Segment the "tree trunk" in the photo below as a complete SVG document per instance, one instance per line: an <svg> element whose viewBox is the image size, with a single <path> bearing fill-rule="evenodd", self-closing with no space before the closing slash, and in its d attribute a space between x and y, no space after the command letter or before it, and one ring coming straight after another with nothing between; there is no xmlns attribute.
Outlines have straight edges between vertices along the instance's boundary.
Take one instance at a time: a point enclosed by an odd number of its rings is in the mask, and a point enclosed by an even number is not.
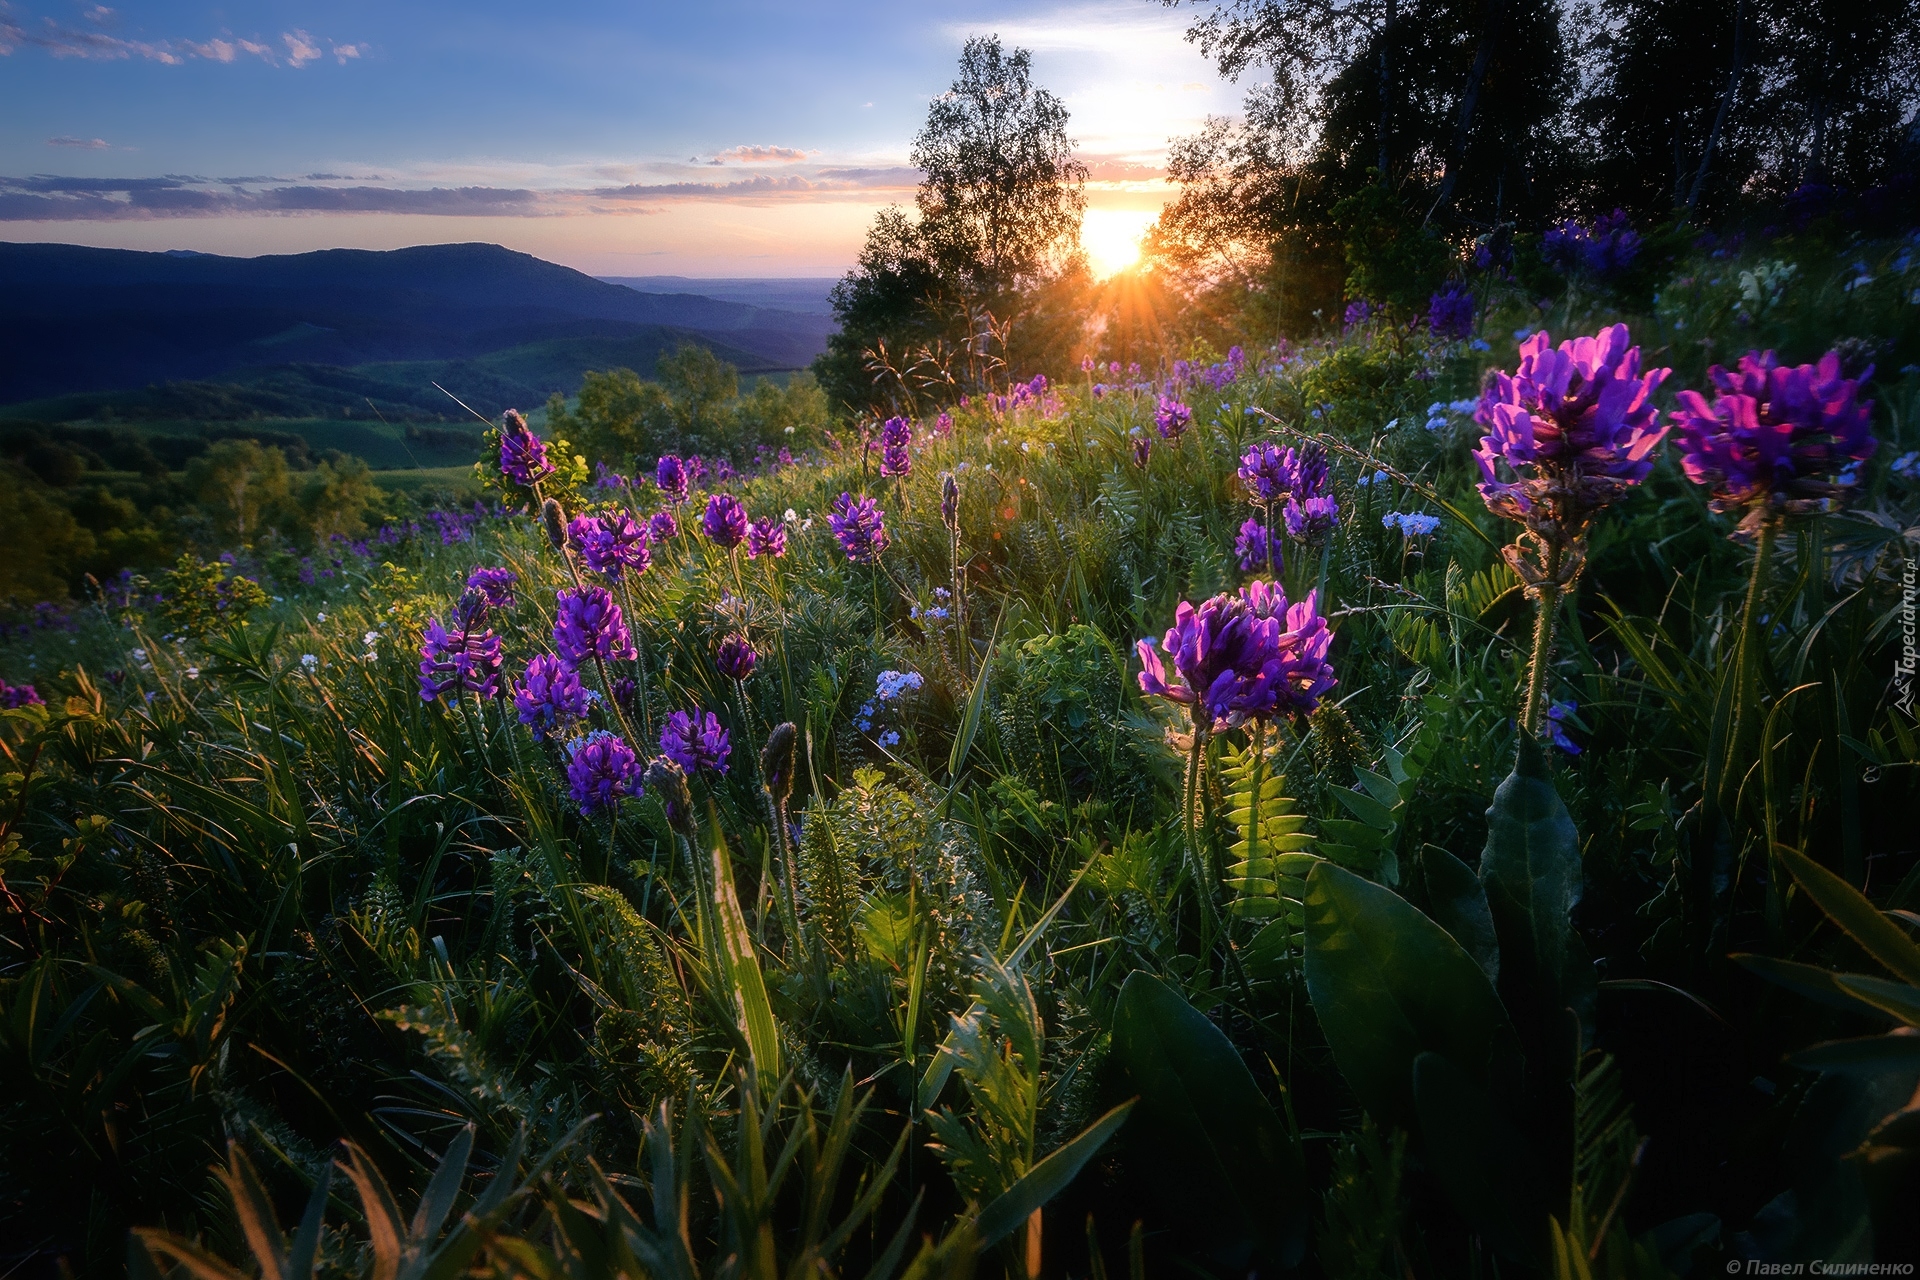
<svg viewBox="0 0 1920 1280"><path fill-rule="evenodd" d="M1467 141L1480 95L1497 43L1499 23L1503 8L1502 0L1489 0L1488 10L1475 55L1461 98L1459 115L1437 197L1425 220L1430 223L1435 214L1450 202L1457 183Z"/></svg>
<svg viewBox="0 0 1920 1280"><path fill-rule="evenodd" d="M1705 143L1700 164L1687 195L1679 224L1683 227L1692 215L1704 186L1716 145L1736 95L1742 70L1742 41L1745 0L1736 0L1731 70L1728 83L1716 110L1716 115Z"/></svg>

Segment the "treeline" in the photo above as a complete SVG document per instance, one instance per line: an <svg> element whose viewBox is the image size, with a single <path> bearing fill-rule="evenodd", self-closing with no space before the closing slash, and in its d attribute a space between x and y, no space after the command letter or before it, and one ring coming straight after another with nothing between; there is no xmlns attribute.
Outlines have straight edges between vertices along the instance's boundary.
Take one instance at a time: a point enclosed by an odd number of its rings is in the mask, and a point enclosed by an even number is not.
<svg viewBox="0 0 1920 1280"><path fill-rule="evenodd" d="M969 40L950 91L935 100L911 156L925 174L913 211L887 210L873 224L858 264L833 295L842 330L816 368L839 407L877 414L917 411L1010 374L1057 373L1084 347L1150 362L1191 338L1300 337L1340 327L1350 302L1403 321L1420 317L1450 284L1464 295L1476 271L1557 292L1579 277L1648 304L1660 265L1715 234L1725 243L1811 229L1876 235L1912 226L1920 188L1920 7L1903 0L1832 4L1753 0L1221 0L1194 4L1188 36L1229 80L1248 85L1242 114L1170 142L1168 174L1180 190L1147 235L1141 267L1103 285L1091 281L1077 239L1088 171L1074 158L1064 105L1032 81L1029 55L990 38Z"/></svg>

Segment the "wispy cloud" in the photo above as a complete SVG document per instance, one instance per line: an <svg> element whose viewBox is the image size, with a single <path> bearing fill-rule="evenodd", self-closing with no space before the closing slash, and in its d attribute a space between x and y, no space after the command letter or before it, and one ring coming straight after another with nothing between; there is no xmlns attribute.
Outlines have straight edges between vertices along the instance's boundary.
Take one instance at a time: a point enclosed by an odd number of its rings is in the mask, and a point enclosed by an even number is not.
<svg viewBox="0 0 1920 1280"><path fill-rule="evenodd" d="M107 150L113 145L103 139L97 138L85 139L66 136L47 138L47 145L52 147L95 150Z"/></svg>
<svg viewBox="0 0 1920 1280"><path fill-rule="evenodd" d="M105 5L93 5L82 12L85 28L62 23L48 16L29 26L8 16L0 5L0 57L9 55L22 46L40 48L55 58L100 61L143 60L177 66L195 59L231 65L243 54L273 65L301 68L330 54L341 64L364 57L371 49L367 43L336 43L298 28L281 34L279 41L285 52L269 40L222 35L199 40L183 37L147 39L115 34L119 14Z"/></svg>
<svg viewBox="0 0 1920 1280"><path fill-rule="evenodd" d="M718 165L731 163L752 164L781 163L793 163L807 160L815 152L788 147L772 145L739 145L716 153L709 163Z"/></svg>

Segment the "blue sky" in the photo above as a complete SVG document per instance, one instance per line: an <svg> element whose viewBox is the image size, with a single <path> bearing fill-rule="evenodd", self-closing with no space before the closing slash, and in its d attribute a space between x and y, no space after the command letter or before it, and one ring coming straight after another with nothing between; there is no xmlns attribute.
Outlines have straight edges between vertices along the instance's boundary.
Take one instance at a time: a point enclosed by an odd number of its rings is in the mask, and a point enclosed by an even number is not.
<svg viewBox="0 0 1920 1280"><path fill-rule="evenodd" d="M1087 238L1096 258L1115 262L1169 192L1162 178L1166 142L1238 100L1180 35L1187 15L1144 0L1080 0L1056 4L577 3L540 5L281 2L237 5L0 0L0 239L249 253L488 239L601 274L834 275L849 266L875 210L912 197L906 153L931 96L945 88L966 35L992 32L1034 51L1036 78L1067 101L1083 157L1093 169Z"/></svg>

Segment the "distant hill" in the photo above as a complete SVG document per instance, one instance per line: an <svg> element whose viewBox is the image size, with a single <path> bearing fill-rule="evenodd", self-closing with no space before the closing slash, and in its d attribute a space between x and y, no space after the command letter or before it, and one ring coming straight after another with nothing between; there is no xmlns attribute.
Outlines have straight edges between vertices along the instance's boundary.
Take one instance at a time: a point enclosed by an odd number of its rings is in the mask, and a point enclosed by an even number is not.
<svg viewBox="0 0 1920 1280"><path fill-rule="evenodd" d="M7 299L0 321L0 405L193 381L257 388L291 378L317 387L343 371L376 363L472 361L506 351L534 352L498 367L521 369L512 393L564 380L566 367L604 367L602 356L634 354L631 366L648 374L656 351L682 340L701 341L749 372L800 368L823 348L832 321L824 316L696 295L637 291L491 244L437 245L383 252L344 250L251 258L99 249L55 244L0 244L0 295Z"/></svg>
<svg viewBox="0 0 1920 1280"><path fill-rule="evenodd" d="M694 278L675 276L603 276L598 279L642 292L664 294L690 293L713 299L820 316L832 316L830 293L838 277L800 278Z"/></svg>

